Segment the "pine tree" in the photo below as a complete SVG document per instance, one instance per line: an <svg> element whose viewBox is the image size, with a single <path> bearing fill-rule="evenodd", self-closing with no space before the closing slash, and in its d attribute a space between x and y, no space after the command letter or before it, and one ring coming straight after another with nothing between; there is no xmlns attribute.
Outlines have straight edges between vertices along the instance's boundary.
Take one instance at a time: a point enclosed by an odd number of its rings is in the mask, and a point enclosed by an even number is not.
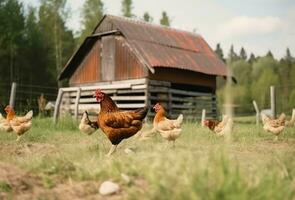
<svg viewBox="0 0 295 200"><path fill-rule="evenodd" d="M148 22L152 22L153 20L153 19L149 14L148 12L145 12L143 16L144 21Z"/></svg>
<svg viewBox="0 0 295 200"><path fill-rule="evenodd" d="M132 6L132 0L123 0L122 3L122 12L123 16L127 17L131 17L133 16L132 11L133 7Z"/></svg>
<svg viewBox="0 0 295 200"><path fill-rule="evenodd" d="M57 77L60 72L62 68L73 52L74 45L73 35L71 31L67 30L65 24L68 14L65 8L66 0L41 0L41 4L39 10L39 25L41 30L44 43L48 49L49 62L47 64L49 69L53 76ZM58 82L58 86L62 86L62 82ZM55 68L52 67L55 66Z"/></svg>
<svg viewBox="0 0 295 200"><path fill-rule="evenodd" d="M292 84L292 79L294 79L294 77L292 77L292 66L294 66L292 62L293 59L290 51L288 47L286 50L286 55L280 60L279 71L281 85L283 86L281 90L282 90L282 96L284 99L288 99L289 94L290 95L292 88L288 86ZM285 106L287 105L283 105L281 106Z"/></svg>
<svg viewBox="0 0 295 200"><path fill-rule="evenodd" d="M272 52L269 50L266 55L267 57L274 58Z"/></svg>
<svg viewBox="0 0 295 200"><path fill-rule="evenodd" d="M166 12L164 10L162 13L162 18L160 20L160 24L166 26L168 26L169 28L171 21L168 16Z"/></svg>
<svg viewBox="0 0 295 200"><path fill-rule="evenodd" d="M24 55L26 59L26 63L28 66L28 73L27 77L29 85L39 85L56 86L56 78L52 74L48 73L48 67L40 68L40 66L47 66L46 64L48 61L47 50L42 39L42 34L38 22L36 14L36 9L31 6L28 10L28 14L26 18L26 27L25 31L26 39L26 46L24 49ZM35 76L36 73L39 76ZM43 82L46 81L46 83Z"/></svg>
<svg viewBox="0 0 295 200"><path fill-rule="evenodd" d="M1 73L0 78L2 74L6 76L0 79L3 81L6 80L8 83L14 81L19 81L20 78L18 73L22 66L17 63L21 60L17 57L21 54L20 49L22 45L23 37L24 24L25 22L22 4L15 0L7 0L0 3L0 25L1 23L0 30L0 41L2 58L0 60L1 67L0 69ZM7 69L2 69L5 65Z"/></svg>
<svg viewBox="0 0 295 200"><path fill-rule="evenodd" d="M219 42L216 46L215 52L221 60L225 61L223 51Z"/></svg>
<svg viewBox="0 0 295 200"><path fill-rule="evenodd" d="M294 61L294 57L292 57L291 53L289 48L286 49L286 54L284 58L286 60L292 62Z"/></svg>
<svg viewBox="0 0 295 200"><path fill-rule="evenodd" d="M244 60L248 59L247 58L247 54L244 48L242 47L240 51L240 58Z"/></svg>
<svg viewBox="0 0 295 200"><path fill-rule="evenodd" d="M251 53L249 58L248 61L251 65L252 64L257 60L254 54L252 53Z"/></svg>
<svg viewBox="0 0 295 200"><path fill-rule="evenodd" d="M232 45L231 45L228 57L229 61L232 62L238 60L238 57L234 50L234 46Z"/></svg>

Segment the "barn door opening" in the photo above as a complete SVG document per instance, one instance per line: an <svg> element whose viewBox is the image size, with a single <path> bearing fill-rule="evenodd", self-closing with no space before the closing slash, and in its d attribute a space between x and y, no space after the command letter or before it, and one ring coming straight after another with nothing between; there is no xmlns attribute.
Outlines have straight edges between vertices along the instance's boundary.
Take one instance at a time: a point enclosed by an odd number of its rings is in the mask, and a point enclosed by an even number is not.
<svg viewBox="0 0 295 200"><path fill-rule="evenodd" d="M102 55L101 59L102 68L101 79L104 81L113 81L115 78L115 37L113 36L105 36L103 37L102 38Z"/></svg>

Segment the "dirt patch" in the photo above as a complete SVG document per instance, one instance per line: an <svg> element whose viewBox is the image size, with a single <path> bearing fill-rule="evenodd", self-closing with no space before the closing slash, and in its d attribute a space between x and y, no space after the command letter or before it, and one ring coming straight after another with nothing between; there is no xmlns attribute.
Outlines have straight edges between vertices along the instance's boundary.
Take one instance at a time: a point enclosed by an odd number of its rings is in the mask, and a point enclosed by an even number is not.
<svg viewBox="0 0 295 200"><path fill-rule="evenodd" d="M29 193L33 192L33 188L36 187L40 187L41 183L38 179L37 177L18 168L12 165L8 165L3 163L0 163L0 199L7 197L7 193L10 194L16 194Z"/></svg>
<svg viewBox="0 0 295 200"><path fill-rule="evenodd" d="M134 180L134 185L139 189L140 193L144 194L144 193L148 191L148 183L145 179L141 178L138 178Z"/></svg>
<svg viewBox="0 0 295 200"><path fill-rule="evenodd" d="M49 189L45 187L44 182L40 176L34 175L19 168L12 165L9 165L4 163L0 163L0 199L19 199L23 200L42 199L69 199L73 200L80 199L101 199L118 200L123 198L123 192L113 195L105 197L101 196L98 191L99 189L100 183L95 181L90 181L76 182L68 181L65 183L57 183L53 188Z"/></svg>
<svg viewBox="0 0 295 200"><path fill-rule="evenodd" d="M58 152L57 148L53 145L40 143L33 143L35 144L29 143L24 143L22 144L1 144L0 148L0 152L1 154L14 155L25 156L23 155L34 154L45 155Z"/></svg>

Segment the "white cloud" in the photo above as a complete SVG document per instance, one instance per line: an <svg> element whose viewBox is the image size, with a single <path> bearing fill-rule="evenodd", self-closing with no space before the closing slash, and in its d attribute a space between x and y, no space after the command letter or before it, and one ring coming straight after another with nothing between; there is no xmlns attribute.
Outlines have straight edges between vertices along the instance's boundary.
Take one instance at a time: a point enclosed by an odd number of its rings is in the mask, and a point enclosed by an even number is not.
<svg viewBox="0 0 295 200"><path fill-rule="evenodd" d="M259 35L263 35L273 33L279 31L282 26L282 21L277 17L268 16L266 17L254 17L242 16L238 16L234 18L223 24L221 24L218 28L218 33L219 31L221 37L223 38L236 37L241 37Z"/></svg>

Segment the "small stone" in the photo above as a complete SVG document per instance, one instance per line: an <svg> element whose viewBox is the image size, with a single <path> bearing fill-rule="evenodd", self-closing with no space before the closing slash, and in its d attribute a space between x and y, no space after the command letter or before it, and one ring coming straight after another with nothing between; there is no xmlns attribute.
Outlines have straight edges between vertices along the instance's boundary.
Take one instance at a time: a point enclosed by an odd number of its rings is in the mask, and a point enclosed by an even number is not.
<svg viewBox="0 0 295 200"><path fill-rule="evenodd" d="M99 193L102 195L110 195L118 192L120 188L119 189L119 185L111 181L106 181L102 183L99 189Z"/></svg>

